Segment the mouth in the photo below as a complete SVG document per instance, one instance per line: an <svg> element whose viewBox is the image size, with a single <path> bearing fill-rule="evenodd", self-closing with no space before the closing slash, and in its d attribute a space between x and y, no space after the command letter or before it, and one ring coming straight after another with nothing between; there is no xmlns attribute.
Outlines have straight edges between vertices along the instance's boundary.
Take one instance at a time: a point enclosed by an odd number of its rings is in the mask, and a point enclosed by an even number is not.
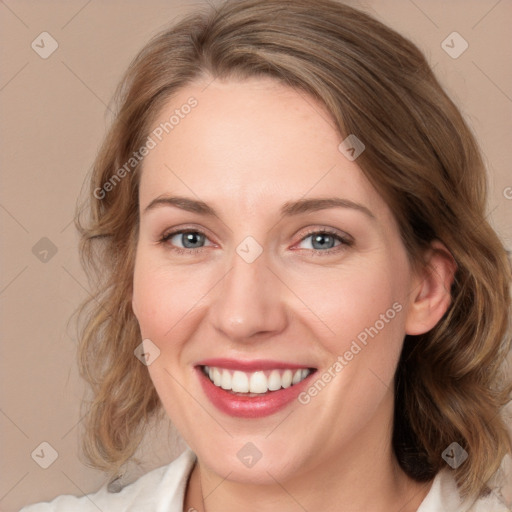
<svg viewBox="0 0 512 512"><path fill-rule="evenodd" d="M257 418L273 414L292 404L300 393L309 384L311 375L317 372L316 368L274 361L238 361L227 359L213 359L200 362L195 368L205 395L215 407L224 413L231 416L247 418Z"/></svg>
<svg viewBox="0 0 512 512"><path fill-rule="evenodd" d="M306 379L315 370L311 368L285 369L274 368L274 369L249 372L238 370L232 370L214 366L202 365L200 367L205 376L216 386L237 395L246 396L256 396L289 388L298 384Z"/></svg>

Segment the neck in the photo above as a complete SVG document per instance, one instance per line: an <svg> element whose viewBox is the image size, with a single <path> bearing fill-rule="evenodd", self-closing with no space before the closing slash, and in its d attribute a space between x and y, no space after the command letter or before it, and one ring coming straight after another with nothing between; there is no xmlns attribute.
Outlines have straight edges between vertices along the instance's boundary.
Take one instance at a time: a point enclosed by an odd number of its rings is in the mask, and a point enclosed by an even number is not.
<svg viewBox="0 0 512 512"><path fill-rule="evenodd" d="M247 484L224 478L198 462L191 473L187 490L184 510L194 512L234 512L239 510L265 512L295 512L299 510L320 510L324 512L359 511L385 512L391 510L399 510L403 512L415 512L428 492L430 484L414 482L399 467L391 448L392 421L378 413L372 424L379 425L378 430L369 425L337 453L328 458L324 458L316 464L284 481L278 481L268 484ZM386 429L382 428L382 424L390 426Z"/></svg>

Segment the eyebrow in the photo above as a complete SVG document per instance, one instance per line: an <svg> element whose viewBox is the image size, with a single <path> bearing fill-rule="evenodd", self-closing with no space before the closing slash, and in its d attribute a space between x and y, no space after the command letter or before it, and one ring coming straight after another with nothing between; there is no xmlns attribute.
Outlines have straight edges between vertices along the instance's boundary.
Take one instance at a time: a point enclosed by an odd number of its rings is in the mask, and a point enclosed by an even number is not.
<svg viewBox="0 0 512 512"><path fill-rule="evenodd" d="M364 205L349 200L335 197L329 198L317 198L301 199L284 203L281 209L281 217L286 217L309 213L332 208L344 208L356 210L375 220L375 215ZM171 196L163 195L152 200L144 209L143 214L156 208L166 206L172 206L190 212L210 217L218 217L217 211L203 201L181 196Z"/></svg>

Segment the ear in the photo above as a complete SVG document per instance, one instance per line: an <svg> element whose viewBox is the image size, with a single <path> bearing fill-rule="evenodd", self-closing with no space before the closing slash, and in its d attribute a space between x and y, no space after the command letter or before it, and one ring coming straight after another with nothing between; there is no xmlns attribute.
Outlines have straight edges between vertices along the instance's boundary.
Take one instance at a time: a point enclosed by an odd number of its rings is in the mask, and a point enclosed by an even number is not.
<svg viewBox="0 0 512 512"><path fill-rule="evenodd" d="M444 244L437 240L432 242L425 256L425 265L416 273L413 283L413 287L411 292L405 328L406 334L415 335L426 333L436 325L448 309L451 303L451 287L457 267L455 260Z"/></svg>

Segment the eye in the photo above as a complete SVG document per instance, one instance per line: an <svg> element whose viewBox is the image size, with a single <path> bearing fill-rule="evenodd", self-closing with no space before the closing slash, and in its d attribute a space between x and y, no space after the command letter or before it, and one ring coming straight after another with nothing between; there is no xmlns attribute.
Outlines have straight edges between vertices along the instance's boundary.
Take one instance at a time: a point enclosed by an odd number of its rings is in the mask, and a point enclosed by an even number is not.
<svg viewBox="0 0 512 512"><path fill-rule="evenodd" d="M346 236L343 236L336 232L328 230L320 230L316 231L313 231L303 237L299 245L300 248L316 252L329 253L335 252L353 244L353 241ZM305 244L306 246L300 247L300 244Z"/></svg>
<svg viewBox="0 0 512 512"><path fill-rule="evenodd" d="M180 230L167 233L163 235L159 242L163 244L169 244L173 250L180 252L197 252L205 246L205 242L209 240L206 235L200 231L196 230Z"/></svg>

